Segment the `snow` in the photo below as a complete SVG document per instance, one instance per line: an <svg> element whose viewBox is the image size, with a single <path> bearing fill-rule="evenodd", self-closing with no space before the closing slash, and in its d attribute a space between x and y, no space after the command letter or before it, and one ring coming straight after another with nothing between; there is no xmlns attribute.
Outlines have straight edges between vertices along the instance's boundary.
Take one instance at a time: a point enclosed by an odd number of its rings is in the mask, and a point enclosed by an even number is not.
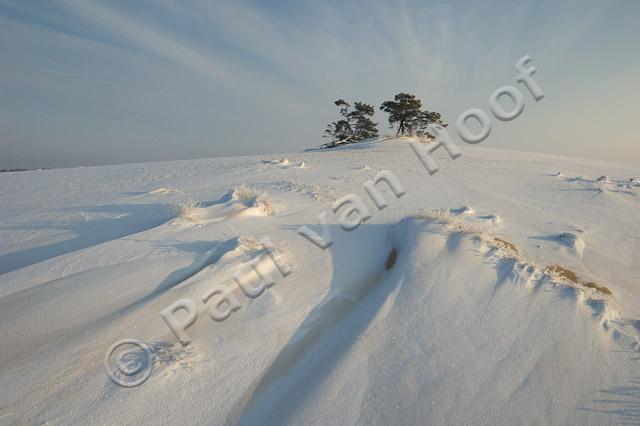
<svg viewBox="0 0 640 426"><path fill-rule="evenodd" d="M442 149L433 153L441 170L430 176L405 139L366 142L322 151L0 174L0 389L0 424L457 424L636 424L640 422L640 266L636 260L640 251L640 166L461 145L463 156L452 161ZM112 382L105 369L105 353L114 343L127 337L145 342L154 358L150 378L138 386L126 389ZM182 347L159 313L184 298L195 302L197 317L185 331L192 343ZM335 201L353 193L363 202L371 218L349 232L338 220L347 207L332 212ZM212 320L203 296L215 288L230 288L238 306L223 320ZM387 206L380 210L362 185L384 169L390 171L402 185L405 194L397 198L384 182L378 184ZM331 245L324 250L298 232L302 226L324 237L318 216L324 214ZM253 266L274 281L255 297L247 296L233 276L260 289ZM272 259L276 258L292 269L284 274ZM573 281L553 266L576 274ZM610 289L610 296L587 283Z"/></svg>

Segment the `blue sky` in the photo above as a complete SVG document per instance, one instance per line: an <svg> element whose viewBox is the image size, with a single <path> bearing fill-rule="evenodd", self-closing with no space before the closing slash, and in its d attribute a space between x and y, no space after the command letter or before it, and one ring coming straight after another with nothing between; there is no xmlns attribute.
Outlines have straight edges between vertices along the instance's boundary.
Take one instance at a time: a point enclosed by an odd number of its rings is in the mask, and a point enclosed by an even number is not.
<svg viewBox="0 0 640 426"><path fill-rule="evenodd" d="M323 143L322 130L336 117L335 99L360 100L376 105L402 91L416 94L428 109L440 111L452 125L460 113L473 106L488 110L487 99L498 86L516 85L514 63L525 54L530 54L538 71L534 76L547 96L537 104L526 92L524 113L511 123L496 122L484 146L640 163L640 141L636 130L640 69L640 1L484 1L480 2L372 1L135 1L8 1L0 1L0 167L59 167L259 153L297 151ZM388 131L385 114L376 114L382 131Z"/></svg>

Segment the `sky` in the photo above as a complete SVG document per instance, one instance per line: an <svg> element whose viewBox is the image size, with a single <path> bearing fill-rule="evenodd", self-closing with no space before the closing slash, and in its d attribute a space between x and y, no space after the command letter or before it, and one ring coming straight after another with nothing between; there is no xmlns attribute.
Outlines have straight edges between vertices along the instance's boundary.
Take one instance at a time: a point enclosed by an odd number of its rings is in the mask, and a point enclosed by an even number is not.
<svg viewBox="0 0 640 426"><path fill-rule="evenodd" d="M322 144L325 125L337 118L336 98L369 103L377 107L401 91L417 95L426 109L441 112L453 130L457 116L473 106L489 112L488 99L493 90L506 85L516 86L524 93L525 111L511 122L492 121L492 132L482 146L627 162L640 164L640 139L637 131L640 66L640 1L612 1L371 1L117 0L0 0L0 168L48 168L299 151ZM529 53L545 98L537 103L516 79L515 62ZM390 132L385 113L378 111L375 118L382 133Z"/></svg>

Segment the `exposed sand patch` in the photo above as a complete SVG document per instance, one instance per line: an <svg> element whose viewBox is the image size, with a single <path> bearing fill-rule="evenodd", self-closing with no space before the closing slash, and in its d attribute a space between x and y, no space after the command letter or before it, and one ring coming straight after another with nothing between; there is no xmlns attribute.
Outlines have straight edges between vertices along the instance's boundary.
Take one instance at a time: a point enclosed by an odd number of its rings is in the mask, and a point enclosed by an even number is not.
<svg viewBox="0 0 640 426"><path fill-rule="evenodd" d="M503 245L507 248L517 253L519 252L517 248L514 244L507 241L498 237L494 237L494 241L501 243Z"/></svg>
<svg viewBox="0 0 640 426"><path fill-rule="evenodd" d="M593 289L608 295L612 295L611 290L606 287L599 285L593 282L588 282L586 283L579 278L576 273L570 270L558 265L552 265L554 266L549 266L544 270L555 274L578 285Z"/></svg>

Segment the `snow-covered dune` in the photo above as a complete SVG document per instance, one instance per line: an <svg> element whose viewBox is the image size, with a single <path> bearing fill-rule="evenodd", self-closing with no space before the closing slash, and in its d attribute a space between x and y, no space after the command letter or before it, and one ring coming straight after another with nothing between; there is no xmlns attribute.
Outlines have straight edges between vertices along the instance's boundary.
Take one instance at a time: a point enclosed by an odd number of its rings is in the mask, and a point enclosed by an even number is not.
<svg viewBox="0 0 640 426"><path fill-rule="evenodd" d="M441 148L433 154L441 170L430 176L405 140L386 140L325 151L0 174L0 238L0 424L230 424L567 424L640 423L640 193L639 166L463 146L463 156L452 161ZM130 353L121 361L139 370L129 377L121 371L109 376L115 364L104 356L116 342L130 338L146 343L145 349ZM184 326L183 346L160 314L177 303L190 308L168 314ZM386 169L403 190L378 183L380 200L366 183ZM143 378L138 386L124 388L113 381ZM365 223L344 225L359 215L367 216ZM360 200L360 212L344 213ZM346 196L352 201L332 210Z"/></svg>

